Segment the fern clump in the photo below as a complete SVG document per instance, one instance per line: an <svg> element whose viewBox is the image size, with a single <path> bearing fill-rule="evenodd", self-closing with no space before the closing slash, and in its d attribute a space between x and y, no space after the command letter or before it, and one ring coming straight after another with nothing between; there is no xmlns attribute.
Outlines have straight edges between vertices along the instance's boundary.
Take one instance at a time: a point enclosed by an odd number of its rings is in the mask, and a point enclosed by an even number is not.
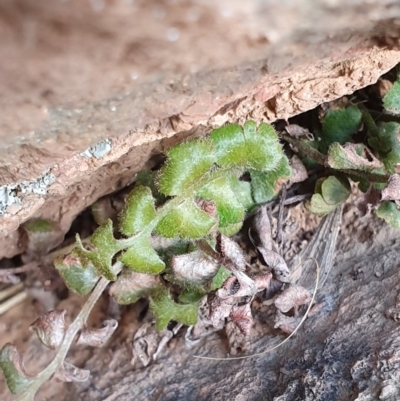
<svg viewBox="0 0 400 401"><path fill-rule="evenodd" d="M216 129L206 138L197 138L178 144L167 151L165 164L156 175L140 175L137 185L128 196L116 224L110 219L105 220L95 231L89 240L83 240L77 235L75 247L68 255L55 259L55 266L69 289L80 295L91 293L85 307L66 332L64 321L54 326L52 315L42 317L35 330L47 346L54 348L55 342L59 347L57 356L51 364L34 379L23 371L18 352L8 343L0 353L0 366L3 370L12 393L25 391L20 400L32 399L36 389L56 371L62 380L77 381L88 377L87 372L67 364L64 359L72 340L77 333L81 332L80 338L90 338L91 334L83 336L87 315L97 299L112 280L109 294L118 302L124 305L135 302L142 297L148 297L158 330L164 330L171 320L186 325L194 325L197 320L200 300L211 291L216 291L232 275L231 271L224 268L215 249L217 234L232 235L238 232L242 226L246 213L257 201L275 196L281 183L290 177L290 166L274 129L268 124L249 121L242 126L233 124ZM96 332L94 345L103 344L117 325L115 321L108 321L104 329L91 329L90 333ZM262 176L266 189L262 195L255 190L249 177L255 181ZM65 312L60 311L55 314L62 320ZM198 247L199 240L209 253ZM159 246L160 238L167 244ZM241 179L247 173L247 180ZM237 277L245 277L239 272Z"/></svg>

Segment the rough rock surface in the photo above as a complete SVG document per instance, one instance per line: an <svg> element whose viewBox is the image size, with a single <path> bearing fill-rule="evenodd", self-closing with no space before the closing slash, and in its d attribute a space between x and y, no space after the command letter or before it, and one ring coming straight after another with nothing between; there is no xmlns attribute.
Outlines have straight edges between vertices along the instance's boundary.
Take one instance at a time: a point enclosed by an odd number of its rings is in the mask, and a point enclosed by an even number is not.
<svg viewBox="0 0 400 401"><path fill-rule="evenodd" d="M396 49L400 6L396 1L380 0L351 2L324 0L297 3L276 1L204 1L186 0L162 2L155 0L128 1L104 0L54 2L25 0L4 0L0 5L0 32L1 36L0 57L7 62L0 65L0 214L1 257L10 257L23 251L23 244L19 239L18 226L31 217L41 217L58 221L66 232L77 214L100 197L132 182L136 171L143 169L151 157L182 137L205 134L210 128L228 121L242 121L246 118L270 121L291 116L375 82L377 78L400 61L400 53ZM103 150L89 154L85 150L100 143Z"/></svg>

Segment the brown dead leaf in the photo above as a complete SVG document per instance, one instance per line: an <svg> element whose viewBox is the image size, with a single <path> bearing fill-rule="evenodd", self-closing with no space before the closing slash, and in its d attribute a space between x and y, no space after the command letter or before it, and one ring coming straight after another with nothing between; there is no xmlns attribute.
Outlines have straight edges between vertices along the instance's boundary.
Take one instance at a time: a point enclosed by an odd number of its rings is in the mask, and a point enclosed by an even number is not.
<svg viewBox="0 0 400 401"><path fill-rule="evenodd" d="M305 181L308 177L308 173L306 168L298 156L295 155L294 154L290 160L290 164L292 169L292 174L290 178L290 182L291 184Z"/></svg>
<svg viewBox="0 0 400 401"><path fill-rule="evenodd" d="M63 382L84 382L88 380L90 376L90 370L81 369L65 361L64 362L55 373L53 376L56 379Z"/></svg>
<svg viewBox="0 0 400 401"><path fill-rule="evenodd" d="M261 247L256 248L261 254L266 264L273 270L275 277L279 280L283 282L290 282L290 272L288 267L285 261L282 256L280 256L277 252Z"/></svg>
<svg viewBox="0 0 400 401"><path fill-rule="evenodd" d="M311 300L311 296L309 291L305 288L301 286L293 284L291 284L279 295L278 295L274 302L275 305L281 312L286 313L290 311L293 308L297 309L298 307L307 303Z"/></svg>
<svg viewBox="0 0 400 401"><path fill-rule="evenodd" d="M242 250L237 243L228 237L218 232L217 239L217 250L225 261L225 267L230 268L229 266L232 265L236 270L241 271L246 271L246 263L244 255Z"/></svg>
<svg viewBox="0 0 400 401"><path fill-rule="evenodd" d="M233 306L229 316L236 325L245 336L247 336L250 334L253 324L253 320L250 303L246 303L245 305L237 306Z"/></svg>
<svg viewBox="0 0 400 401"><path fill-rule="evenodd" d="M278 310L275 316L274 327L275 328L280 329L284 332L288 334L290 334L295 330L299 323L300 323L301 319L300 317L296 317L288 316L284 314Z"/></svg>
<svg viewBox="0 0 400 401"><path fill-rule="evenodd" d="M314 137L312 133L307 129L296 124L290 124L285 127L286 132L291 136L298 139L301 138L306 138L311 141L314 141Z"/></svg>
<svg viewBox="0 0 400 401"><path fill-rule="evenodd" d="M144 322L140 327L135 334L133 339L132 346L132 355L131 364L134 365L139 360L145 367L148 366L157 350L160 339L160 333L156 331L154 326L154 322Z"/></svg>
<svg viewBox="0 0 400 401"><path fill-rule="evenodd" d="M344 151L348 162L354 165L359 166L360 169L363 168L369 171L379 168L383 167L383 163L373 155L369 149L363 146L363 155L359 155L358 153L360 146L359 144L351 143L347 143L341 147ZM328 166L335 166L335 161L332 157L332 155L328 155Z"/></svg>
<svg viewBox="0 0 400 401"><path fill-rule="evenodd" d="M223 326L225 322L225 320L230 314L231 310L235 303L233 297L222 298L216 294L210 294L208 298L210 299L208 300L210 307L210 322L215 328Z"/></svg>
<svg viewBox="0 0 400 401"><path fill-rule="evenodd" d="M234 276L229 277L224 283L222 287L216 292L219 297L224 299L230 297L251 297L257 293L257 290L254 281L243 272L236 272Z"/></svg>
<svg viewBox="0 0 400 401"><path fill-rule="evenodd" d="M198 250L187 254L175 256L171 259L171 265L175 276L178 280L187 281L194 283L203 283L215 276L219 268L219 265L216 261L208 258L202 251Z"/></svg>
<svg viewBox="0 0 400 401"><path fill-rule="evenodd" d="M64 337L66 328L65 318L66 310L55 310L48 312L41 316L32 323L29 330L36 332L40 340L44 345L53 350L57 348L61 343Z"/></svg>
<svg viewBox="0 0 400 401"><path fill-rule="evenodd" d="M400 200L400 175L396 174L394 174L390 176L387 187L382 190L382 200Z"/></svg>
<svg viewBox="0 0 400 401"><path fill-rule="evenodd" d="M265 205L260 207L257 213L254 218L253 225L258 237L259 243L261 247L271 250L273 245L272 238L272 234L271 225L267 210L267 206Z"/></svg>
<svg viewBox="0 0 400 401"><path fill-rule="evenodd" d="M97 329L93 328L87 329L82 330L77 341L77 344L82 345L87 345L95 347L102 347L111 337L114 332L118 327L118 323L115 319L110 319L103 322L103 327Z"/></svg>
<svg viewBox="0 0 400 401"><path fill-rule="evenodd" d="M216 327L213 326L210 320L210 309L207 297L204 297L201 301L198 312L198 316L197 323L193 326L189 326L186 332L185 337L185 347L190 349L199 343L201 339L218 330L222 329L223 325Z"/></svg>
<svg viewBox="0 0 400 401"><path fill-rule="evenodd" d="M272 277L272 273L268 272L268 273L260 275L253 277L253 280L256 287L257 292L267 289L271 286L270 285Z"/></svg>

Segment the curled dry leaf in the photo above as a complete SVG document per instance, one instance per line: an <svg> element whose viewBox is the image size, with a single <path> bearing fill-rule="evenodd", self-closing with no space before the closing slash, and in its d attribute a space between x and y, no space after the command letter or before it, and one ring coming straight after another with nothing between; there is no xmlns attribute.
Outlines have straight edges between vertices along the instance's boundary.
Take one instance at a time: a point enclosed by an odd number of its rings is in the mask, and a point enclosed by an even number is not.
<svg viewBox="0 0 400 401"><path fill-rule="evenodd" d="M36 332L41 342L49 348L54 350L60 345L64 337L66 328L65 317L66 310L54 310L49 312L48 312L40 317L34 322L30 325L30 330Z"/></svg>
<svg viewBox="0 0 400 401"><path fill-rule="evenodd" d="M290 311L293 308L297 309L298 307L307 303L311 300L311 296L309 291L305 288L299 285L291 284L276 298L274 304L281 312L286 313Z"/></svg>
<svg viewBox="0 0 400 401"><path fill-rule="evenodd" d="M261 254L266 264L273 270L275 277L279 280L283 282L290 282L290 271L283 257L274 251L260 247L257 248Z"/></svg>
<svg viewBox="0 0 400 401"><path fill-rule="evenodd" d="M291 136L295 138L306 138L311 141L313 141L314 137L312 133L307 129L296 124L290 124L285 127L286 132Z"/></svg>
<svg viewBox="0 0 400 401"><path fill-rule="evenodd" d="M219 264L215 261L208 258L202 251L198 250L187 254L175 256L171 259L171 263L174 275L178 280L187 281L195 283L203 283L215 276L219 268Z"/></svg>
<svg viewBox="0 0 400 401"><path fill-rule="evenodd" d="M115 319L111 319L103 321L103 327L98 329L91 328L82 330L77 341L77 344L82 345L87 345L96 347L100 347L104 346L106 342L110 339L112 335L118 327L118 323Z"/></svg>
<svg viewBox="0 0 400 401"><path fill-rule="evenodd" d="M237 243L228 237L220 233L217 236L217 252L219 252L224 260L224 266L230 270L233 264L234 269L240 271L246 271L246 262L242 250Z"/></svg>
<svg viewBox="0 0 400 401"><path fill-rule="evenodd" d="M109 290L109 294L116 300L118 304L125 305L136 302L140 298L148 295L150 291L160 285L160 277L155 275L140 273L129 271L124 271L112 285Z"/></svg>
<svg viewBox="0 0 400 401"><path fill-rule="evenodd" d="M234 297L230 297L222 298L215 294L209 294L210 316L210 321L213 326L220 329L224 326L225 320L229 315L235 302L233 298Z"/></svg>
<svg viewBox="0 0 400 401"><path fill-rule="evenodd" d="M253 279L257 292L267 289L271 286L270 285L272 278L272 273L268 272L268 273L256 276L257 277L253 277Z"/></svg>
<svg viewBox="0 0 400 401"><path fill-rule="evenodd" d="M393 174L389 179L387 187L382 190L382 200L400 200L400 175L396 174Z"/></svg>
<svg viewBox="0 0 400 401"><path fill-rule="evenodd" d="M253 280L246 275L245 273L241 272L236 272L236 276L232 276L227 279L224 283L222 287L217 291L217 296L224 299L231 297L251 297L256 294L257 290Z"/></svg>
<svg viewBox="0 0 400 401"><path fill-rule="evenodd" d="M232 320L244 335L247 336L250 334L253 323L253 319L251 311L250 303L246 303L245 305L237 306L233 306L229 316Z"/></svg>
<svg viewBox="0 0 400 401"><path fill-rule="evenodd" d="M291 334L296 328L302 319L299 317L288 316L284 314L278 310L275 316L275 321L274 328L277 328L288 334Z"/></svg>
<svg viewBox="0 0 400 401"><path fill-rule="evenodd" d="M221 329L223 326L215 328L212 324L210 320L210 308L208 304L207 297L202 297L204 298L200 301L201 303L198 310L198 317L197 322L194 326L189 326L186 332L185 337L185 348L190 349L197 345L201 339L214 332Z"/></svg>
<svg viewBox="0 0 400 401"><path fill-rule="evenodd" d="M327 158L328 165L334 168L356 168L362 170L370 171L381 168L383 167L383 163L373 155L367 147L363 145L352 143L347 143L342 146L336 143L331 146L328 155L328 160Z"/></svg>
<svg viewBox="0 0 400 401"><path fill-rule="evenodd" d="M75 366L65 361L63 363L54 374L53 377L58 380L64 382L83 382L87 381L90 376L90 370L82 369Z"/></svg>
<svg viewBox="0 0 400 401"><path fill-rule="evenodd" d="M145 322L138 330L135 334L132 344L132 357L131 362L133 366L138 359L144 366L148 366L150 362L156 358L169 341L178 331L183 326L179 323L172 331L170 330L156 331L154 322Z"/></svg>
<svg viewBox="0 0 400 401"><path fill-rule="evenodd" d="M290 178L290 182L291 184L305 181L308 177L308 173L306 168L300 159L297 155L292 155L294 156L290 159L290 163L292 170L292 174Z"/></svg>
<svg viewBox="0 0 400 401"><path fill-rule="evenodd" d="M260 246L265 249L272 250L272 244L273 246L272 237L272 233L270 220L268 215L267 206L265 205L260 207L257 213L254 218L253 223L254 228L257 234Z"/></svg>
<svg viewBox="0 0 400 401"><path fill-rule="evenodd" d="M152 360L153 356L157 350L158 345L160 338L160 333L155 330L153 322L146 322L141 326L135 334L133 339L132 346L132 355L131 364L134 365L139 360L144 366L148 366Z"/></svg>

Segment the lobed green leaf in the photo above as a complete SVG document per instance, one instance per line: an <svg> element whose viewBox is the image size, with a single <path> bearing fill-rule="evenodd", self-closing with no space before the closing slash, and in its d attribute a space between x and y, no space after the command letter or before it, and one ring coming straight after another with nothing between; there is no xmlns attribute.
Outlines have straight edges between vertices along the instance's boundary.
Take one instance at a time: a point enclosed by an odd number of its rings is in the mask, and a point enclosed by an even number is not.
<svg viewBox="0 0 400 401"><path fill-rule="evenodd" d="M231 224L236 224L243 221L245 213L244 206L238 199L232 189L232 185L235 185L234 180L239 181L233 174L228 174L225 176L214 180L196 194L201 198L207 200L211 200L215 202L217 209L217 213L219 221L219 227L225 227ZM240 186L237 183L236 186Z"/></svg>
<svg viewBox="0 0 400 401"><path fill-rule="evenodd" d="M202 238L208 234L213 226L215 226L216 222L214 218L205 212L198 208L192 199L188 199L172 210L167 213L165 217L163 217L157 226L156 231L158 234L167 238L172 238L177 237L191 239L197 239Z"/></svg>
<svg viewBox="0 0 400 401"><path fill-rule="evenodd" d="M390 112L395 114L399 114L400 112L400 81L395 81L392 87L387 93L382 100L383 100L383 105L386 110Z"/></svg>
<svg viewBox="0 0 400 401"><path fill-rule="evenodd" d="M396 122L388 122L382 124L379 128L379 137L375 137L369 136L368 141L369 145L374 149L378 151L381 157L380 158L383 162L387 170L390 174L394 174L394 168L396 164L400 163L400 124Z"/></svg>
<svg viewBox="0 0 400 401"><path fill-rule="evenodd" d="M99 279L99 275L93 264L89 262L85 268L83 267L79 258L72 254L65 257L59 257L54 260L55 267L65 283L68 289L80 295L86 295L93 289Z"/></svg>
<svg viewBox="0 0 400 401"><path fill-rule="evenodd" d="M188 288L184 288L180 295L179 296L179 301L183 304L190 304L197 303L208 293L200 286L197 287L191 286Z"/></svg>
<svg viewBox="0 0 400 401"><path fill-rule="evenodd" d="M4 374L7 385L9 389L12 394L17 394L21 392L31 385L34 379L28 377L23 371L22 361L20 355L13 344L8 343L3 346L0 352L0 367Z"/></svg>
<svg viewBox="0 0 400 401"><path fill-rule="evenodd" d="M162 272L165 267L165 263L161 259L157 253L152 247L150 237L140 235L134 239L134 244L125 251L118 259L125 265L136 272L141 273L154 274L158 274Z"/></svg>
<svg viewBox="0 0 400 401"><path fill-rule="evenodd" d="M215 162L215 154L212 145L208 140L195 139L177 145L167 151L167 160L160 172L158 179L158 185L159 189L164 195L173 196L180 195L212 168Z"/></svg>
<svg viewBox="0 0 400 401"><path fill-rule="evenodd" d="M257 203L264 203L269 201L275 197L278 193L283 182L289 179L292 173L288 158L285 156L283 156L275 170L268 172L261 172L254 170L250 171L252 191L254 201Z"/></svg>
<svg viewBox="0 0 400 401"><path fill-rule="evenodd" d="M322 152L326 153L330 145L335 142L343 145L345 143L350 141L353 134L357 133L361 125L362 119L362 112L355 106L350 106L346 108L329 109L322 124L322 132L323 130L322 140L320 146Z"/></svg>
<svg viewBox="0 0 400 401"><path fill-rule="evenodd" d="M376 215L384 220L393 227L396 228L400 228L400 212L397 208L395 203L391 201L383 201L379 207L376 211Z"/></svg>
<svg viewBox="0 0 400 401"><path fill-rule="evenodd" d="M243 128L235 123L212 131L210 138L215 147L217 156L217 162L221 167L228 168L237 167L247 169L253 169L263 171L271 171L277 166L282 156L282 150L277 135L272 126L261 122L257 130L256 122L249 121L244 124Z"/></svg>
<svg viewBox="0 0 400 401"><path fill-rule="evenodd" d="M218 271L217 273L212 280L210 288L211 291L219 289L223 284L231 275L232 273L228 270L225 267L221 266Z"/></svg>
<svg viewBox="0 0 400 401"><path fill-rule="evenodd" d="M321 179L316 182L315 192L310 201L305 203L305 207L311 212L321 217L327 215L347 199L350 194L350 184L347 178L332 176Z"/></svg>
<svg viewBox="0 0 400 401"><path fill-rule="evenodd" d="M156 204L160 204L164 203L168 198L160 192L157 184L157 180L158 172L151 170L145 170L140 172L136 176L136 186L142 186L149 187L156 202Z"/></svg>
<svg viewBox="0 0 400 401"><path fill-rule="evenodd" d="M252 196L252 187L250 182L246 181L238 180L236 176L233 176L233 178L230 182L230 186L236 197L240 202L243 206L245 210L251 209L255 204L254 200Z"/></svg>
<svg viewBox="0 0 400 401"><path fill-rule="evenodd" d="M91 262L99 273L109 280L114 281L116 277L112 267L112 259L117 252L121 250L121 246L114 237L113 230L113 224L111 220L108 220L105 224L97 228L91 238L91 243L94 247L94 250L89 250L84 247L78 235L77 236L77 245L75 250L81 259L83 264L87 267Z"/></svg>
<svg viewBox="0 0 400 401"><path fill-rule="evenodd" d="M170 321L176 321L188 326L196 324L199 304L196 302L189 304L178 304L173 301L170 294L166 289L156 296L151 298L150 303L150 307L155 317L157 330L161 331L165 329Z"/></svg>
<svg viewBox="0 0 400 401"><path fill-rule="evenodd" d="M116 301L119 305L128 305L136 302L141 298L146 297L161 290L161 282L159 276L124 271L110 287L109 293Z"/></svg>
<svg viewBox="0 0 400 401"><path fill-rule="evenodd" d="M153 196L150 187L138 186L129 194L126 200L126 204L124 209L120 215L120 230L124 235L129 236L134 235L147 227L150 222L155 218L156 214Z"/></svg>

